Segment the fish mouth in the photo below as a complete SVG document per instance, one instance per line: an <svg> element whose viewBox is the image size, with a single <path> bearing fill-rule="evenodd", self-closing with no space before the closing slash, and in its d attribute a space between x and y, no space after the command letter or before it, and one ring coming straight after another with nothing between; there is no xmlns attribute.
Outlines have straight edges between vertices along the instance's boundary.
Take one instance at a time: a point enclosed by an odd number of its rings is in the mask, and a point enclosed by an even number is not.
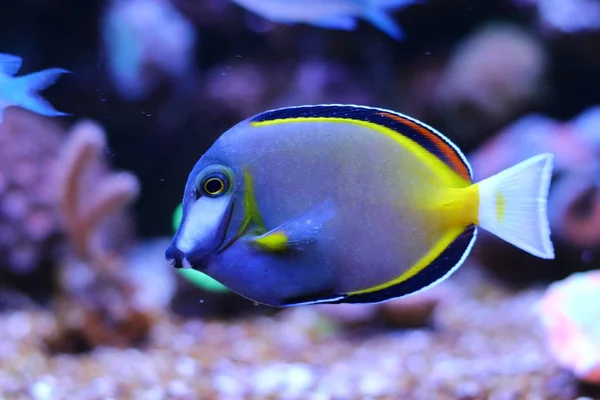
<svg viewBox="0 0 600 400"><path fill-rule="evenodd" d="M217 231L217 236L218 240L211 251L202 250L198 250L185 253L177 247L177 234L171 244L165 253L165 257L175 269L194 269L200 271L206 270L212 253L219 254L231 243L226 242L227 235L233 212L233 202L232 200L226 208L225 215Z"/></svg>
<svg viewBox="0 0 600 400"><path fill-rule="evenodd" d="M192 269L200 271L205 270L208 264L209 255L197 256L191 255L186 255L180 250L173 245L172 245L166 250L165 257L170 263L173 268L178 269Z"/></svg>
<svg viewBox="0 0 600 400"><path fill-rule="evenodd" d="M185 254L174 245L176 244L171 244L165 253L165 258L170 262L172 267L179 269L191 268L191 265L185 256Z"/></svg>

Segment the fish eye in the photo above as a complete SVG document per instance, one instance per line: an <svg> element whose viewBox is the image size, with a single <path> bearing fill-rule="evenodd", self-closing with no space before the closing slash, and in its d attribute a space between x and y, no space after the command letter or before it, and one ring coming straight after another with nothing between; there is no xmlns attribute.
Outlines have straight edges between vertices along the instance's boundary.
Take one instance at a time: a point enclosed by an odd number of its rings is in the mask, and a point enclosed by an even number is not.
<svg viewBox="0 0 600 400"><path fill-rule="evenodd" d="M228 192L230 187L230 181L229 174L224 171L212 171L204 175L199 181L197 187L197 194L200 196L204 195L210 197L217 197L222 195Z"/></svg>
<svg viewBox="0 0 600 400"><path fill-rule="evenodd" d="M210 195L216 195L220 194L224 191L225 187L225 183L222 179L215 177L213 177L206 180L205 181L203 186L204 190L204 192Z"/></svg>

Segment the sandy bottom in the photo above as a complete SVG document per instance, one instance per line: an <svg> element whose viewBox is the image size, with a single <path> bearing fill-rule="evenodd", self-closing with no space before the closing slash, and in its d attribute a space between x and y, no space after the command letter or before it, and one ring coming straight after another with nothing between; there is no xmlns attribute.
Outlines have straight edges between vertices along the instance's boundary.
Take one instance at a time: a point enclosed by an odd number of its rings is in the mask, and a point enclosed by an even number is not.
<svg viewBox="0 0 600 400"><path fill-rule="evenodd" d="M53 314L47 311L21 311L0 315L0 389L3 399L218 399L352 399L375 398L398 399L573 399L577 397L577 386L568 373L561 370L545 350L534 307L542 292L536 288L514 293L479 278L475 273L467 271L448 282L456 290L439 304L435 312L435 322L432 328L403 330L367 329L349 329L338 326L315 307L299 307L285 310L272 317L263 316L231 321L182 320L175 317L166 317L154 327L150 341L144 348L121 350L102 347L83 355L48 355L42 340L56 328Z"/></svg>

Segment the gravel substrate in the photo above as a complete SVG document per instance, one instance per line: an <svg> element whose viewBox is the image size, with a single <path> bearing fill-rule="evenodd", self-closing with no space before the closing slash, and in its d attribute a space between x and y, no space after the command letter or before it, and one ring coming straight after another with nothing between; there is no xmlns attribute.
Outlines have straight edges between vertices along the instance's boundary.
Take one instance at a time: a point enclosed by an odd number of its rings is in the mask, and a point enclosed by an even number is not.
<svg viewBox="0 0 600 400"><path fill-rule="evenodd" d="M300 307L287 309L271 317L263 316L245 320L223 321L182 320L174 317L166 317L154 327L149 344L141 349L98 348L90 354L48 356L42 340L56 329L53 314L47 311L21 311L0 315L0 389L3 399L353 399L361 398L404 399L492 399L497 400L528 399L576 399L576 385L570 376L556 365L545 350L534 308L542 292L536 289L513 293L476 277L472 270L449 281L455 290L436 307L434 328L402 330L364 329L352 330L341 328L320 312L318 307Z"/></svg>

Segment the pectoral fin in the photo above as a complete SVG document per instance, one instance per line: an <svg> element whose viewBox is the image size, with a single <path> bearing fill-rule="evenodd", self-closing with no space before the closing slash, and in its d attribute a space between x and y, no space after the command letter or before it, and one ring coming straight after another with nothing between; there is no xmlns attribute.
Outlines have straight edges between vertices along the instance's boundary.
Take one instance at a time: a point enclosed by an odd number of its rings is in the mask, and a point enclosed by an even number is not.
<svg viewBox="0 0 600 400"><path fill-rule="evenodd" d="M312 208L307 212L296 218L288 221L272 230L261 235L253 237L250 239L253 244L263 250L271 252L279 252L291 250L302 250L310 243L316 240L317 236L326 222L334 216L334 208L332 202L326 201Z"/></svg>

